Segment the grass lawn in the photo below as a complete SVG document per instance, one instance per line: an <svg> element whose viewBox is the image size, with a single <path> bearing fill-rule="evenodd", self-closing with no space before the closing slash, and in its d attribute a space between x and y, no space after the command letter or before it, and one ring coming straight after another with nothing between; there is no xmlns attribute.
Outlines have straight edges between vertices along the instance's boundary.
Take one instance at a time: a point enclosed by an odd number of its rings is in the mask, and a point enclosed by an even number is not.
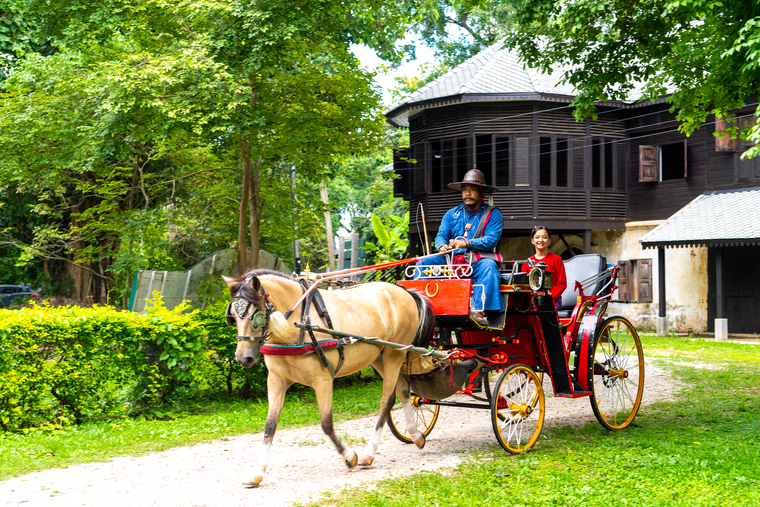
<svg viewBox="0 0 760 507"><path fill-rule="evenodd" d="M643 407L633 424L623 431L610 432L593 423L580 430L551 428L543 433L548 437L523 456L508 456L495 443L492 449L475 454L451 473L425 473L408 478L383 481L377 489L347 489L310 505L389 507L503 505L511 507L526 506L711 506L760 506L760 345L723 343L698 339L646 336L642 338L646 357L655 359L659 366L672 371L686 387L673 401Z"/></svg>
<svg viewBox="0 0 760 507"><path fill-rule="evenodd" d="M230 400L226 401L206 401L179 407L168 413L164 420L128 419L106 422L87 423L69 430L48 432L37 431L26 434L0 434L0 480L49 468L65 467L74 464L106 460L112 457L127 455L136 456L180 446L199 443L236 435L263 431L267 410L267 399L260 399L255 401ZM354 376L336 381L333 409L335 420L339 421L377 413L381 392L381 380L369 368L362 373L361 380ZM313 390L306 388L295 390L290 388L285 407L279 421L278 429L319 423L318 409Z"/></svg>

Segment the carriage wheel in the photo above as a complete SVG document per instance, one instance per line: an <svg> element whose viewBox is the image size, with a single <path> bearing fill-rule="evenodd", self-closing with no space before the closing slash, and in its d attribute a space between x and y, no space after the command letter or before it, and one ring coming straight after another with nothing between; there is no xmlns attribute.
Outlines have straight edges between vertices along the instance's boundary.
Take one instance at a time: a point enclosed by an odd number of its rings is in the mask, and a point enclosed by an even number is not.
<svg viewBox="0 0 760 507"><path fill-rule="evenodd" d="M483 376L483 384L485 392L486 398L490 401L492 398L493 389L498 381L498 378L501 372L490 372ZM534 408L538 402L539 398L537 394L531 401L531 407ZM536 375L538 378L540 383L542 384L544 376L544 372L537 372Z"/></svg>
<svg viewBox="0 0 760 507"><path fill-rule="evenodd" d="M614 316L604 320L595 335L595 341L589 363L593 365L592 393L590 400L594 414L602 426L611 430L618 430L627 427L633 420L640 406L644 383L644 360L642 348L637 332L630 322L623 317Z"/></svg>
<svg viewBox="0 0 760 507"><path fill-rule="evenodd" d="M530 367L523 365L513 365L503 372L495 385L494 394L491 401L491 419L494 433L500 445L510 454L519 454L527 451L535 444L539 437L543 427L545 411L545 400L541 380L538 376Z"/></svg>
<svg viewBox="0 0 760 507"><path fill-rule="evenodd" d="M420 398L412 393L411 399L417 427L426 438L436 424L440 409L440 405L423 405L418 402ZM404 443L412 443L412 440L407 432L403 407L398 396L387 421L388 426L392 434L399 440Z"/></svg>

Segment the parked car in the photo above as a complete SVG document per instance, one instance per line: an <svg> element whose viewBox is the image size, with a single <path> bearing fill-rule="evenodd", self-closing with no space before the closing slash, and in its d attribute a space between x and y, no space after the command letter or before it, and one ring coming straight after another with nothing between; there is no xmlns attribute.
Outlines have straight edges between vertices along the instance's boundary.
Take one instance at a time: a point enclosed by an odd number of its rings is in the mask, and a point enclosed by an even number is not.
<svg viewBox="0 0 760 507"><path fill-rule="evenodd" d="M21 303L26 297L37 297L38 295L30 286L22 285L0 285L0 308L8 308L14 303Z"/></svg>

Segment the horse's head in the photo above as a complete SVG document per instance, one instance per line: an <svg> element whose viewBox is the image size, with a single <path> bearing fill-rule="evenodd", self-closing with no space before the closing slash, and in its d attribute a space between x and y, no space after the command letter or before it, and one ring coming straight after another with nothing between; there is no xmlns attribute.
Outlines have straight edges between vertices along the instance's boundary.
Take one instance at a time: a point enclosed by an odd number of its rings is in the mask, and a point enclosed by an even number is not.
<svg viewBox="0 0 760 507"><path fill-rule="evenodd" d="M223 276L224 281L230 286L230 292L232 299L227 308L226 313L227 325L236 326L238 331L235 358L245 369L253 366L256 362L261 344L267 337L269 330L270 317L274 309L270 303L258 277L249 273L240 278L232 278Z"/></svg>

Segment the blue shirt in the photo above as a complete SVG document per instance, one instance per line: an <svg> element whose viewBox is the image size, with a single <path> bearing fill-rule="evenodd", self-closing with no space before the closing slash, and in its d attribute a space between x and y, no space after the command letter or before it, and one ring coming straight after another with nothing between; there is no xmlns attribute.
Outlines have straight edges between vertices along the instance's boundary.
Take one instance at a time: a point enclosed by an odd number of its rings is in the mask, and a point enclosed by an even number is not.
<svg viewBox="0 0 760 507"><path fill-rule="evenodd" d="M450 239L464 237L467 231L467 239L470 243L470 249L475 252L495 252L497 246L502 233L503 225L503 216L497 208L493 208L482 238L472 239L485 213L487 206L484 202L478 211L471 214L463 204L449 210L444 216L435 239L435 247L437 251L443 244L448 244ZM466 224L470 224L470 230L466 231Z"/></svg>

